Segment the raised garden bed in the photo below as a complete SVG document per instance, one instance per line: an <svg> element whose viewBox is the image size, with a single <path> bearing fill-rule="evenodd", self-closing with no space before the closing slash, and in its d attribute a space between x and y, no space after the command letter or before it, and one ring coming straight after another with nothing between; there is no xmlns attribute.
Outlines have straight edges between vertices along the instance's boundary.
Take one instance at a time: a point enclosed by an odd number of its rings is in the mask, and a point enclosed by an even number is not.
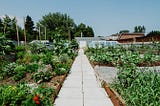
<svg viewBox="0 0 160 106"><path fill-rule="evenodd" d="M112 102L114 106L126 106L125 102L115 90L109 87L107 83L104 81L102 82L102 86L103 86L105 90Z"/></svg>
<svg viewBox="0 0 160 106"><path fill-rule="evenodd" d="M158 66L160 66L160 56L152 52L148 51L142 56L141 55L138 50L132 51L127 48L121 47L110 47L106 48L89 48L86 52L91 63L93 67L96 65L103 66L116 67L118 70L116 79L109 85L105 84L104 82L104 87L106 90L112 101L115 102L114 105L117 106L125 105L130 106L134 105L135 106L143 105L144 106L158 106L160 105L159 98L160 94L159 93L158 94L159 90L160 81L158 80L160 77L159 68L157 72L157 67L156 68L152 70L149 67ZM124 100L118 99L119 95L125 99L125 103ZM142 68L144 67L148 67L149 68ZM159 47L154 47L157 48Z"/></svg>

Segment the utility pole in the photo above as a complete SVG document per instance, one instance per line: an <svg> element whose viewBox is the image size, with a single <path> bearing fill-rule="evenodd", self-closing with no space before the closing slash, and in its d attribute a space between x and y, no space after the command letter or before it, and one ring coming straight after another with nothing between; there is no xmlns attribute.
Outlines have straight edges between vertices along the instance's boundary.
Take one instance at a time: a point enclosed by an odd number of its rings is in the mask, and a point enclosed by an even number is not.
<svg viewBox="0 0 160 106"><path fill-rule="evenodd" d="M19 45L19 34L18 30L17 19L16 20L16 27L17 37L18 47Z"/></svg>
<svg viewBox="0 0 160 106"><path fill-rule="evenodd" d="M25 17L23 17L24 27L24 35L25 45L26 47L26 35L25 22Z"/></svg>

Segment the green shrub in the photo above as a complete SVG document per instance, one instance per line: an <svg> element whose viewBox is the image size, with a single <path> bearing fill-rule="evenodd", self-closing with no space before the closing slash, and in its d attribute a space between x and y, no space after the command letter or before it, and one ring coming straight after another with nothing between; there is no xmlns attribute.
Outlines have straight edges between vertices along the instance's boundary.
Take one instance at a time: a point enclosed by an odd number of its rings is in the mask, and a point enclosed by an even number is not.
<svg viewBox="0 0 160 106"><path fill-rule="evenodd" d="M41 83L42 82L51 80L51 79L53 76L54 75L52 71L52 66L50 65L46 65L44 66L37 70L39 71L35 73L32 75L32 77L36 82Z"/></svg>
<svg viewBox="0 0 160 106"><path fill-rule="evenodd" d="M16 49L16 58L18 59L22 59L24 56L26 52L25 46L17 46Z"/></svg>
<svg viewBox="0 0 160 106"><path fill-rule="evenodd" d="M33 62L37 62L41 59L40 58L38 54L33 54L29 55L31 56L31 61Z"/></svg>
<svg viewBox="0 0 160 106"><path fill-rule="evenodd" d="M14 69L15 69L17 65L14 61L13 63L10 63L4 66L3 71L4 74L8 76L13 76L15 73Z"/></svg>
<svg viewBox="0 0 160 106"><path fill-rule="evenodd" d="M18 52L24 51L22 52L26 51L25 46L17 46L16 49L17 53Z"/></svg>
<svg viewBox="0 0 160 106"><path fill-rule="evenodd" d="M41 54L41 61L44 62L42 63L47 65L48 64L52 64L52 59L51 61L52 57L52 53L50 52L45 53L47 54L42 53L44 54Z"/></svg>
<svg viewBox="0 0 160 106"><path fill-rule="evenodd" d="M0 89L0 98L1 96L0 101L0 105L3 106L16 106L22 103L22 101L26 99L26 95L28 95L29 88L28 90L27 86L23 85L14 86L10 85L4 85L6 86L1 86Z"/></svg>
<svg viewBox="0 0 160 106"><path fill-rule="evenodd" d="M50 72L45 72L41 71L36 73L31 77L38 83L39 83L51 80L51 79L53 76L54 75Z"/></svg>
<svg viewBox="0 0 160 106"><path fill-rule="evenodd" d="M69 56L67 54L63 54L61 55L60 56L60 62L65 63L67 63L68 59L69 61Z"/></svg>
<svg viewBox="0 0 160 106"><path fill-rule="evenodd" d="M26 67L22 66L24 65L21 65L17 66L14 70L15 74L13 78L15 81L18 81L25 77L25 75L27 71L26 72Z"/></svg>
<svg viewBox="0 0 160 106"><path fill-rule="evenodd" d="M19 85L14 86L16 85L8 85L0 86L0 106L38 106L36 105L45 106L51 106L53 105L53 101L52 99L54 98L52 98L54 91L54 89L49 87L45 85L40 85L34 88L28 84L17 84ZM38 98L39 104L36 104L36 98L35 100L36 95Z"/></svg>
<svg viewBox="0 0 160 106"><path fill-rule="evenodd" d="M36 72L38 70L39 66L39 64L37 63L31 63L27 65L26 68L27 72L31 72L29 73Z"/></svg>
<svg viewBox="0 0 160 106"><path fill-rule="evenodd" d="M66 64L58 63L60 64L56 64L54 71L56 74L57 75L63 75L68 73L69 71L69 66Z"/></svg>
<svg viewBox="0 0 160 106"><path fill-rule="evenodd" d="M70 44L69 45L70 48L75 50L78 49L79 45L76 40L72 40Z"/></svg>
<svg viewBox="0 0 160 106"><path fill-rule="evenodd" d="M53 106L53 98L52 97L54 93L54 89L49 87L45 85L38 85L38 87L34 89L32 94L28 95L27 94L27 99L22 102L22 106L38 106L36 105L45 106Z"/></svg>

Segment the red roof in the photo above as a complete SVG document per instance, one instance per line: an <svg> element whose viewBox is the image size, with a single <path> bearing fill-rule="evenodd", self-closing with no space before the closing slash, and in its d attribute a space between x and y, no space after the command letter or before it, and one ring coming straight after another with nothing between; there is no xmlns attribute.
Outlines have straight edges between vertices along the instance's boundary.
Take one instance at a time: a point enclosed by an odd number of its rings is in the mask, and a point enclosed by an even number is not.
<svg viewBox="0 0 160 106"><path fill-rule="evenodd" d="M134 38L140 37L144 37L144 33L123 33L119 35L119 40L129 39Z"/></svg>

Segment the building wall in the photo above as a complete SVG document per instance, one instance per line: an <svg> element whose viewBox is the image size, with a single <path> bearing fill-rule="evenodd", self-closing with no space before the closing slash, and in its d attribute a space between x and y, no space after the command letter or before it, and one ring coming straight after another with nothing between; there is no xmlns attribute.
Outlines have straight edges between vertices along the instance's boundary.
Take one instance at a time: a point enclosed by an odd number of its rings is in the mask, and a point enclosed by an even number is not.
<svg viewBox="0 0 160 106"><path fill-rule="evenodd" d="M139 37L132 39L134 38L127 39L123 39L117 41L120 43L127 43L140 42L148 42L159 41L160 43L160 36L157 36L153 37Z"/></svg>

